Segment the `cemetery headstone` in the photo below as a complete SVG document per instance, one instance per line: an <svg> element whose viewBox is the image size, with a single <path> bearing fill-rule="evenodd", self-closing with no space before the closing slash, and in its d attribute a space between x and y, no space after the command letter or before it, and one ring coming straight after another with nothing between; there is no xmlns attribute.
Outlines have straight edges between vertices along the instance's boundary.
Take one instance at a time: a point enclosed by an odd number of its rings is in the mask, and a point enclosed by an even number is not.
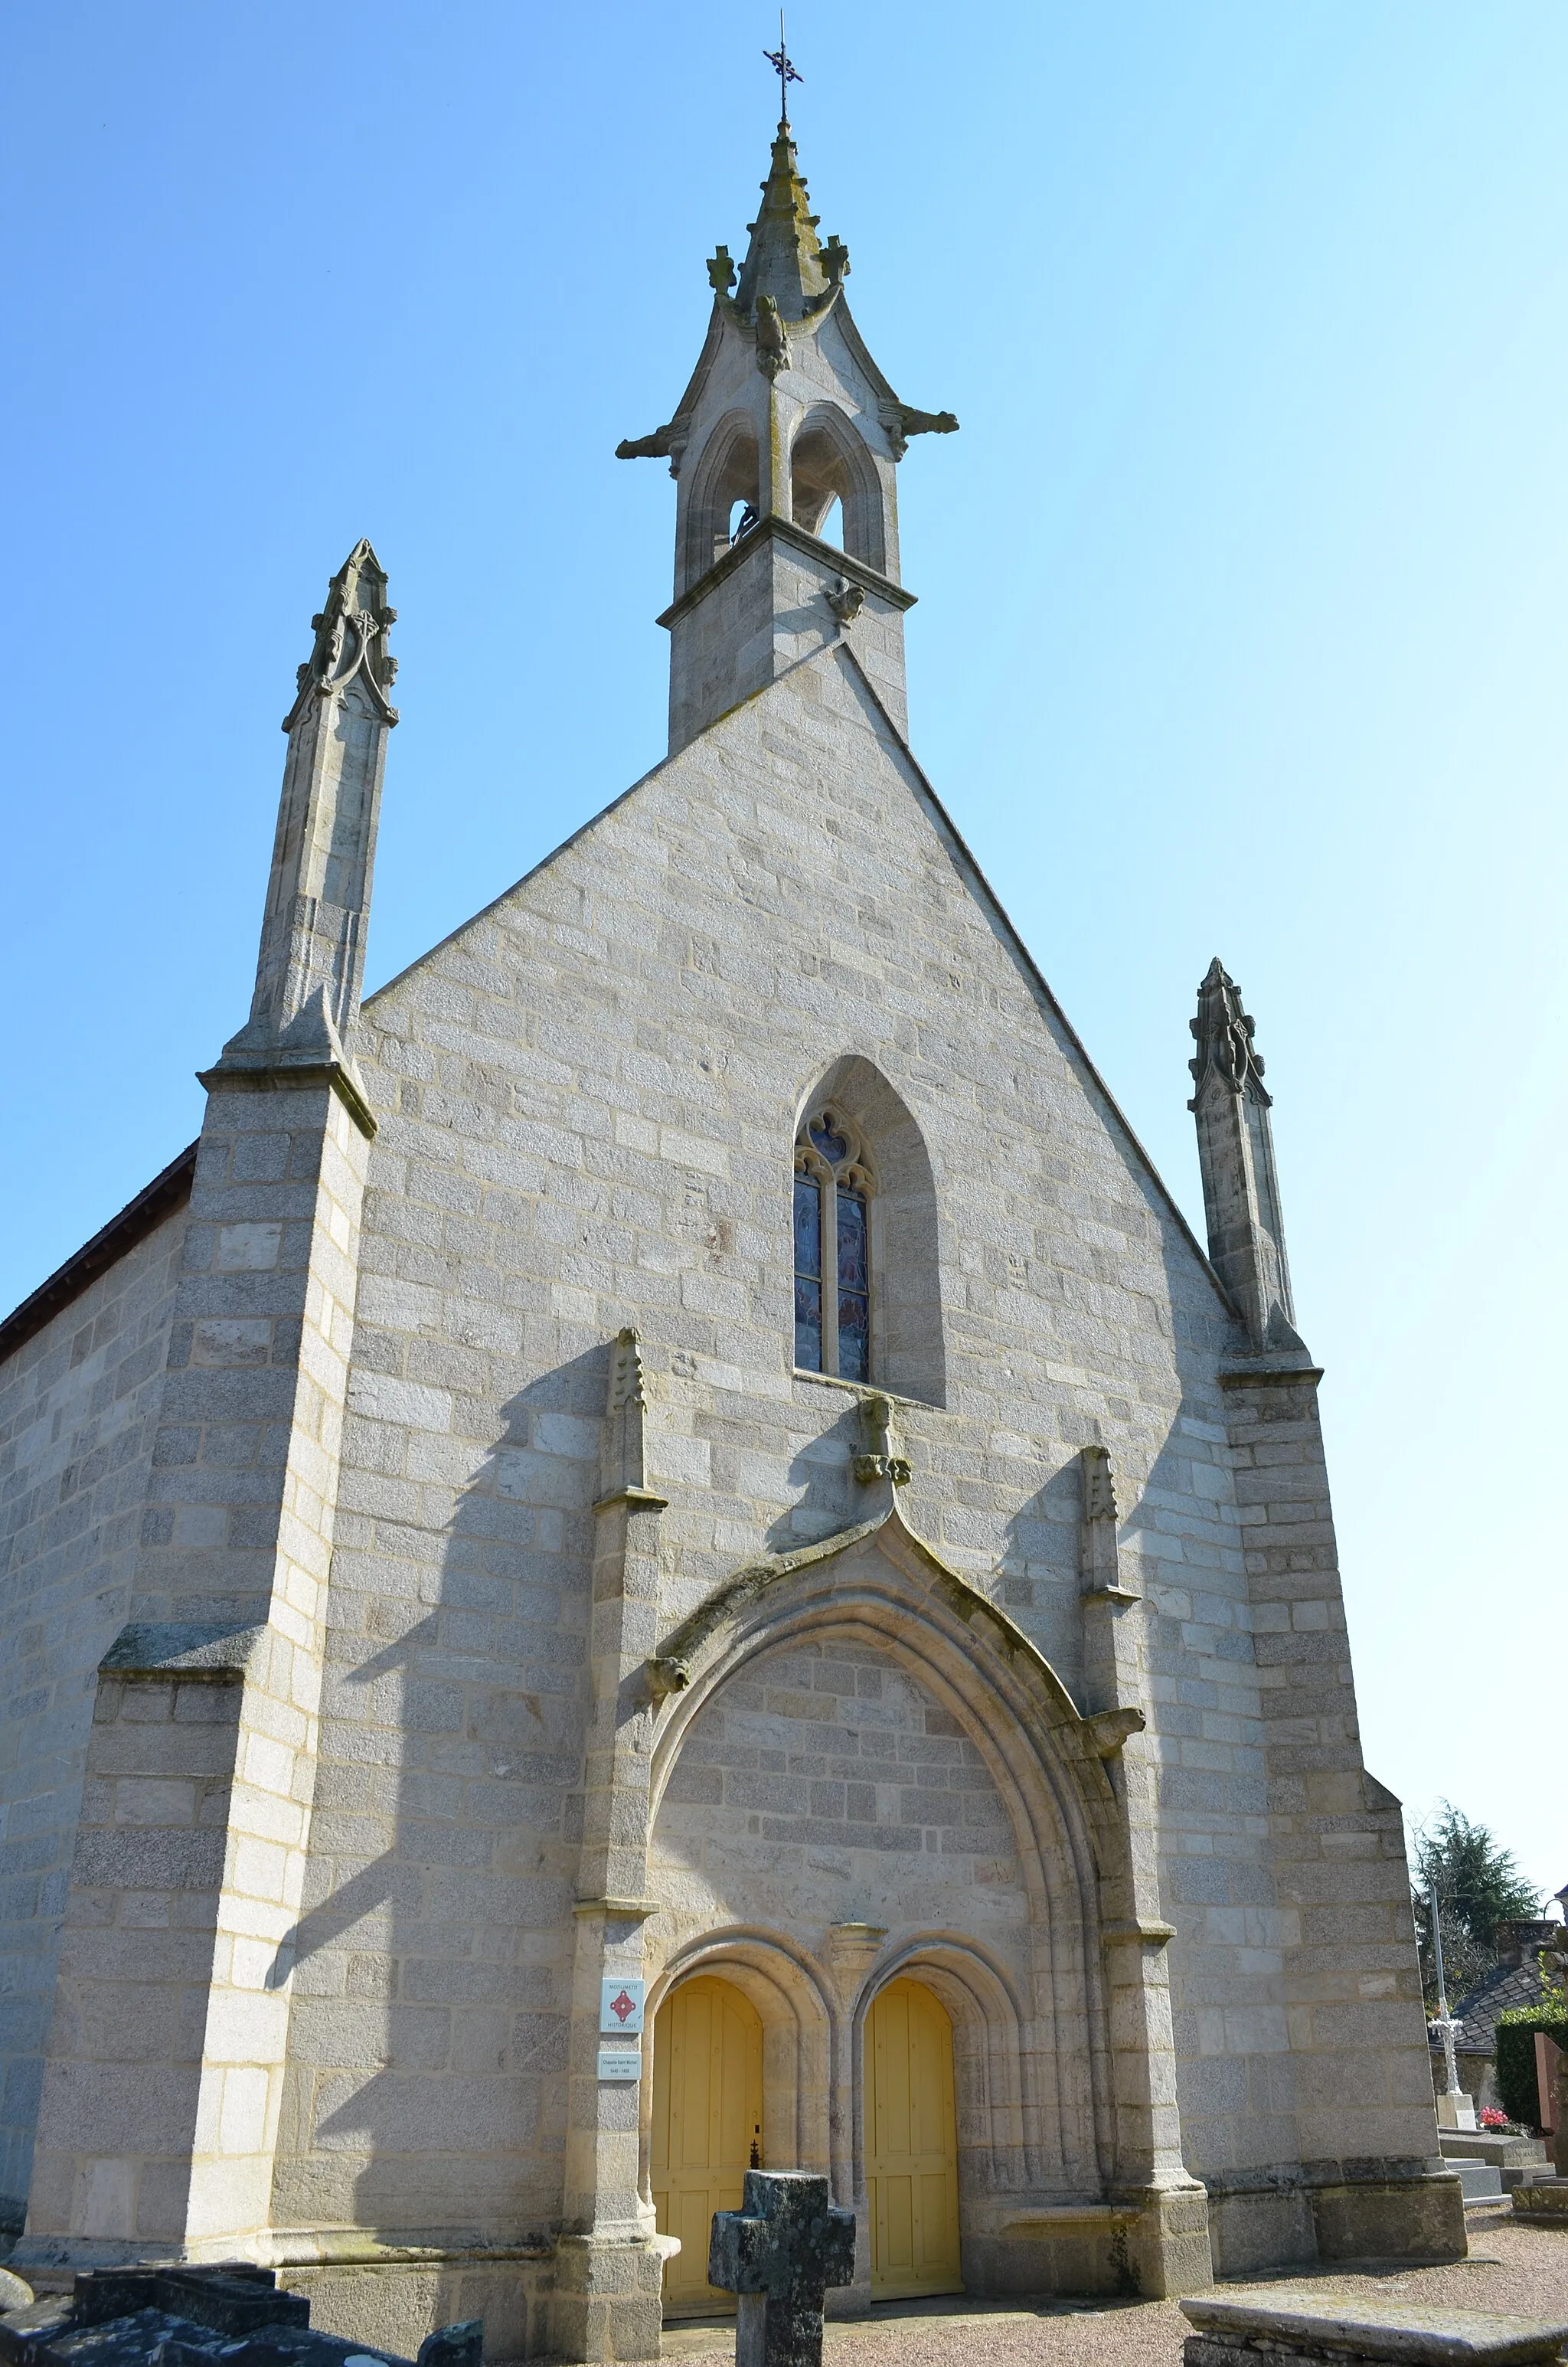
<svg viewBox="0 0 1568 2367"><path fill-rule="evenodd" d="M807 2172L747 2171L741 2210L713 2216L708 2272L711 2284L738 2294L737 2367L820 2367L823 2340L823 2304L826 2290L853 2282L856 2223L852 2213L830 2203L828 2178Z"/></svg>
<svg viewBox="0 0 1568 2367"><path fill-rule="evenodd" d="M1550 2224L1568 2230L1568 2049L1560 2048L1542 2032L1534 2035L1540 2119L1551 2141L1553 2173L1518 2185L1513 2189L1513 2208L1517 2216L1534 2224ZM1543 1970L1550 1966L1560 1979L1568 1974L1568 1939L1541 1954Z"/></svg>
<svg viewBox="0 0 1568 2367"><path fill-rule="evenodd" d="M0 2314L0 2367L410 2367L410 2363L353 2340L311 2330L308 2299L277 2289L274 2271L238 2263L212 2267L122 2268L81 2272L71 2294L51 2296ZM416 2367L481 2367L482 2322L475 2320L437 2329L421 2347Z"/></svg>

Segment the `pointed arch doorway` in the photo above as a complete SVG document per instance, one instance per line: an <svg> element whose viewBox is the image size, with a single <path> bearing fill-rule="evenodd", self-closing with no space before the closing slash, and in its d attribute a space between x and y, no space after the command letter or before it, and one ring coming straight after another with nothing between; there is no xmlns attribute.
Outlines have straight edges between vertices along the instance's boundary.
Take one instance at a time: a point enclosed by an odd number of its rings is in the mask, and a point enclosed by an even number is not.
<svg viewBox="0 0 1568 2367"><path fill-rule="evenodd" d="M940 1999L922 1982L899 1978L877 1993L866 2018L863 2051L866 2189L871 2231L873 2295L881 2300L962 2291L952 2022Z"/></svg>
<svg viewBox="0 0 1568 2367"><path fill-rule="evenodd" d="M741 2206L745 2169L762 2165L762 2022L753 2004L732 1982L704 1975L682 1983L661 2004L655 2021L651 2183L658 2229L680 2237L683 2248L665 2268L664 2304L672 2316L733 2314L735 2296L710 2286L705 2276L712 2214Z"/></svg>

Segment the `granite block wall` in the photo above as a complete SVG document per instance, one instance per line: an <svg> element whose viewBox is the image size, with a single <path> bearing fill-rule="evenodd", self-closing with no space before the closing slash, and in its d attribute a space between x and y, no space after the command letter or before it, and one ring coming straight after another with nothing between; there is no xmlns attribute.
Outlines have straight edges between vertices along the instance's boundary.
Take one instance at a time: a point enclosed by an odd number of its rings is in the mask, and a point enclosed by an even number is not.
<svg viewBox="0 0 1568 2367"><path fill-rule="evenodd" d="M379 1128L368 1148L355 1301L335 1495L309 1858L287 1946L288 2022L271 2200L273 2234L367 2229L392 2243L547 2245L559 2222L586 1717L592 1521L610 1342L635 1325L648 1374L647 1481L658 1493L664 1632L740 1569L863 1521L871 1500L854 1472L863 1391L793 1367L789 1171L801 1109L831 1083L894 1195L919 1142L930 1198L898 1238L930 1270L883 1285L925 1328L892 1413L909 1525L1016 1623L1084 1704L1080 1448L1108 1448L1122 1504L1120 1560L1158 1812L1157 1906L1168 1920L1182 2138L1189 2168L1239 2194L1296 2179L1294 2211L1332 2159L1421 2159L1430 2148L1430 2083L1407 2096L1402 2049L1427 2073L1418 2008L1404 1988L1397 1819L1360 1771L1326 1501L1304 1433L1247 1434L1221 1367L1241 1335L1213 1275L844 650L827 651L736 709L366 1006L360 1056ZM733 1691L719 1723L758 1767L730 1766L700 1716L660 1828L672 1898L649 1927L650 1963L667 1963L692 1914L773 1914L852 1979L847 1928L894 1920L888 1835L917 1829L931 1920L1014 1948L1021 1840L984 1817L984 1850L945 1846L952 1818L906 1815L906 1783L852 1819L850 1772L807 1773L812 1750L781 1736L893 1678L897 1748L939 1748L946 1809L976 1738L945 1732L904 1678L834 1652L798 1658L788 1712ZM1333 2067L1352 2040L1394 2064L1375 2092ZM799 1796L742 1803L769 1750ZM1095 2142L1083 2121L1068 2152L1087 2193Z"/></svg>
<svg viewBox="0 0 1568 2367"><path fill-rule="evenodd" d="M336 1559L318 1806L335 1854L312 1865L314 1945L297 1977L302 2062L279 2177L284 2214L364 2211L384 2225L427 2225L430 2212L547 2227L558 2136L547 2073L568 2000L570 1892L580 1797L591 1503L608 1340L627 1321L642 1331L650 1385L649 1479L671 1502L661 1524L671 1625L745 1561L816 1539L862 1516L855 1392L792 1370L787 1172L799 1106L824 1078L863 1061L923 1136L933 1175L946 1409L900 1399L896 1422L915 1472L903 1508L919 1532L1021 1625L1073 1690L1081 1691L1077 1448L1098 1437L1111 1449L1122 1495L1123 1581L1142 1590L1182 2083L1192 2163L1295 2157L1282 1966L1298 1910L1274 1886L1252 1614L1219 1364L1235 1324L1195 1245L1108 1104L1068 1028L974 889L964 856L846 658L830 654L739 708L367 1007L366 1070L382 1123L372 1153ZM837 1885L822 1877L820 1927L834 1920ZM483 2079L466 2106L451 2078Z"/></svg>
<svg viewBox="0 0 1568 2367"><path fill-rule="evenodd" d="M96 1664L129 1614L130 1587L143 1517L186 1219L184 1208L170 1216L0 1366L0 2225L21 2225L29 2179L39 2084L91 1724Z"/></svg>

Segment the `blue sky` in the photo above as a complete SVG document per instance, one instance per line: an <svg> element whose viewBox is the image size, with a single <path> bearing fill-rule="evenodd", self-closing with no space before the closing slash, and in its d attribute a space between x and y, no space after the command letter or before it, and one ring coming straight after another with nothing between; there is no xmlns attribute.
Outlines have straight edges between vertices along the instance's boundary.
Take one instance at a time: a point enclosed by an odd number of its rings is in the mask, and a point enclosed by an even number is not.
<svg viewBox="0 0 1568 2367"><path fill-rule="evenodd" d="M850 243L855 317L905 400L960 414L961 436L915 443L900 477L915 746L1143 1139L1201 1228L1185 1061L1196 980L1216 951L1243 985L1269 1067L1301 1329L1328 1370L1323 1396L1369 1764L1418 1814L1443 1794L1494 1826L1543 1887L1568 1881L1561 1799L1564 1262L1562 898L1568 558L1567 16L1556 0L977 5L796 0L795 123L821 222ZM65 0L10 15L5 108L10 476L4 961L10 1065L0 1301L23 1297L197 1132L202 1065L246 1013L292 680L328 575L366 532L391 572L402 717L389 760L367 975L385 979L504 887L661 754L673 491L660 468L615 463L613 445L667 418L702 340L713 243L741 251L773 119L765 7L398 4L331 14L288 0L164 0L153 9Z"/></svg>

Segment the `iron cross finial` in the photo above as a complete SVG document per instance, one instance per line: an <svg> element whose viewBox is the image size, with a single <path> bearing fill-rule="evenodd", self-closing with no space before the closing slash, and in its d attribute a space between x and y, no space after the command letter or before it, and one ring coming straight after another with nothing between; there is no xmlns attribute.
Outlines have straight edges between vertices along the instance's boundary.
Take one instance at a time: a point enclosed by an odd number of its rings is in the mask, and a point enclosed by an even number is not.
<svg viewBox="0 0 1568 2367"><path fill-rule="evenodd" d="M781 7L780 19L781 33L779 49L776 52L764 51L763 54L777 74L781 84L781 124L788 128L787 97L787 85L803 79L789 58L785 42L784 12Z"/></svg>

